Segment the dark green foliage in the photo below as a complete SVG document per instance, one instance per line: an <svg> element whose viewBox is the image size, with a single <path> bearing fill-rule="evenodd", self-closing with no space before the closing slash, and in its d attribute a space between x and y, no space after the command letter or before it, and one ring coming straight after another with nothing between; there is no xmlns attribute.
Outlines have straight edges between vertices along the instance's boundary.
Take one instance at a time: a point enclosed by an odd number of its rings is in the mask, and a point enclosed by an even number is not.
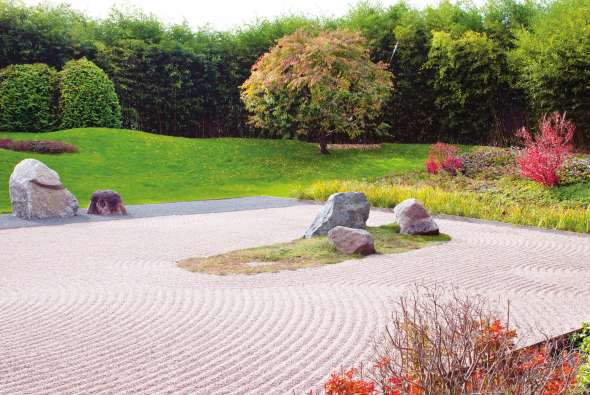
<svg viewBox="0 0 590 395"><path fill-rule="evenodd" d="M398 47L390 65L396 77L396 87L387 120L392 126L391 134L395 140L406 142L418 141L425 142L435 142L445 139L440 134L439 123L434 93L430 86L433 72L421 66L427 61L428 50L431 38L431 34L419 13L410 9L403 17L402 22L393 29Z"/></svg>
<svg viewBox="0 0 590 395"><path fill-rule="evenodd" d="M121 126L121 110L114 86L106 73L89 60L83 59L67 62L59 75L60 97L60 127L65 128L96 127L107 127L116 128Z"/></svg>
<svg viewBox="0 0 590 395"><path fill-rule="evenodd" d="M0 130L21 131L27 131L31 132L51 130L55 125L56 119L56 90L57 86L56 71L44 64L24 64L20 65L10 65L0 71Z"/></svg>
<svg viewBox="0 0 590 395"><path fill-rule="evenodd" d="M501 93L504 88L503 72L506 68L500 49L485 33L467 31L457 38L446 32L435 32L425 67L434 72L432 83L436 97L436 104L439 110L441 126L447 141L476 143L485 142L496 124L497 112L501 105Z"/></svg>
<svg viewBox="0 0 590 395"><path fill-rule="evenodd" d="M312 29L319 26L319 22L299 17L284 17L272 22L264 21L230 33L203 31L192 32L185 24L165 27L150 17L141 14L130 16L116 12L97 29L98 35L106 45L97 55L96 63L104 69L114 81L123 109L123 122L126 126L159 133L193 137L237 136L257 136L259 132L252 130L246 123L247 115L241 102L238 87L248 78L252 64L280 38L303 26Z"/></svg>
<svg viewBox="0 0 590 395"><path fill-rule="evenodd" d="M384 109L383 120L391 126L386 135L381 137L403 142L420 141L434 141L438 139L434 135L436 130L434 98L428 85L430 74L421 68L427 57L430 34L421 14L404 3L399 3L387 9L373 3L359 3L341 22L345 27L355 30L360 30L369 42L373 60L387 63L395 76L395 87L392 95Z"/></svg>
<svg viewBox="0 0 590 395"><path fill-rule="evenodd" d="M489 0L484 9L484 20L483 18L484 29L492 39L496 41L504 48L510 48L513 46L514 32L519 29L528 29L534 18L541 10L541 4L531 0L526 0L517 2L513 0Z"/></svg>
<svg viewBox="0 0 590 395"><path fill-rule="evenodd" d="M70 59L86 56L92 56L95 51L95 44L92 40L91 35L94 23L65 5L55 6L45 4L32 7L23 7L21 2L7 0L0 0L0 68L13 64L36 63L44 63L59 69Z"/></svg>
<svg viewBox="0 0 590 395"><path fill-rule="evenodd" d="M258 21L231 31L193 30L185 24L169 26L146 14L114 11L104 20L92 20L64 6L43 6L27 7L10 0L0 0L0 65L43 62L59 70L67 61L85 56L108 73L120 98L126 126L167 134L201 137L224 136L260 136L247 122L247 116L239 95L239 86L247 79L255 61L282 37L300 28L312 31L345 28L360 31L367 40L372 60L386 62L396 78L392 96L383 109L382 121L391 126L377 134L365 134L365 139L416 142L452 141L509 144L514 131L525 124L525 118L536 119L542 112L565 111L578 125L577 141L590 145L590 55L589 2L585 0L488 0L480 9L463 2L442 1L438 6L417 9L403 2L386 7L374 2L360 2L345 17L324 19L290 16ZM451 57L432 51L433 31L449 33L455 58L462 60L442 82L437 74ZM482 59L468 60L469 54L484 55ZM471 99L463 103L457 98L468 93ZM505 57L510 57L510 68L506 67ZM496 95L495 104L489 100L492 94ZM499 67L501 79L495 82ZM461 89L459 95L449 89Z"/></svg>
<svg viewBox="0 0 590 395"><path fill-rule="evenodd" d="M531 30L522 29L517 32L516 48L511 52L511 59L514 67L518 72L518 83L527 93L534 109L537 114L549 113L555 111L567 112L567 117L577 124L576 137L577 142L586 145L590 144L590 3L586 0L557 0L549 6L547 12L539 13L533 21Z"/></svg>
<svg viewBox="0 0 590 395"><path fill-rule="evenodd" d="M130 128L160 133L173 132L177 135L194 137L198 126L195 121L203 114L203 102L207 96L205 94L211 89L208 85L205 67L198 57L194 57L183 51L164 51L156 46L133 42L129 42L127 46L108 48L101 52L99 58L106 72L113 77L123 109L123 124Z"/></svg>

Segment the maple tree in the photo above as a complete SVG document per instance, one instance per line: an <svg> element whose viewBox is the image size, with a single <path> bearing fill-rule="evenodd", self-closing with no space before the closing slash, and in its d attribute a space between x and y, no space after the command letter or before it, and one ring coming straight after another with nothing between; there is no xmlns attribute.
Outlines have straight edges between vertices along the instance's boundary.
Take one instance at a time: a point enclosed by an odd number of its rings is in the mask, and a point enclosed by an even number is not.
<svg viewBox="0 0 590 395"><path fill-rule="evenodd" d="M313 33L303 30L299 30L294 33L284 37L267 53L262 56L252 68L252 75L241 85L241 97L247 109L251 114L250 121L253 125L283 137L305 136L319 141L321 153L328 153L327 144L330 136L338 134L354 139L373 129L378 130L381 126L379 119L382 107L392 89L392 75L385 64L372 62L364 39L359 33L342 30Z"/></svg>

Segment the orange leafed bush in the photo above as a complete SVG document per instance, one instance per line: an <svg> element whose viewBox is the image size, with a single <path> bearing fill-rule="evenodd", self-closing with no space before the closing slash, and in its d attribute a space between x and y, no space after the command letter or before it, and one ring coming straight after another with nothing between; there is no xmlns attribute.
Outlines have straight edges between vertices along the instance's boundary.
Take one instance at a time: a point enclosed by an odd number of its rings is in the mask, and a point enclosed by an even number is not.
<svg viewBox="0 0 590 395"><path fill-rule="evenodd" d="M355 394L356 395L370 395L375 393L375 382L361 378L357 378L358 371L353 368L341 374L333 373L329 381L325 384L324 388L327 395Z"/></svg>
<svg viewBox="0 0 590 395"><path fill-rule="evenodd" d="M462 295L454 291L448 294L418 288L411 296L402 298L382 339L375 344L376 360L368 374L364 377L354 368L341 374L333 373L324 387L325 393L331 395L421 395L440 394L444 395L467 394L560 395L569 393L576 385L576 375L581 362L578 354L570 349L549 341L542 345L519 349L517 345L517 332L498 320L482 298Z"/></svg>

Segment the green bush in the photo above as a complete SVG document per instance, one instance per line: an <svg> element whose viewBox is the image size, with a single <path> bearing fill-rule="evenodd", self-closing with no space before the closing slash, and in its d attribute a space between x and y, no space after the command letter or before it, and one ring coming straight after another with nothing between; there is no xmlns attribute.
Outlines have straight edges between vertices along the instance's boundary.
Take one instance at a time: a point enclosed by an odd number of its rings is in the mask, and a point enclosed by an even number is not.
<svg viewBox="0 0 590 395"><path fill-rule="evenodd" d="M579 394L590 392L590 324L584 322L582 329L574 335L573 340L575 344L578 348L582 356L582 363L579 370L577 378L579 387Z"/></svg>
<svg viewBox="0 0 590 395"><path fill-rule="evenodd" d="M446 135L450 136L450 141L476 143L485 142L488 135L495 125L501 101L501 93L505 85L503 80L504 60L502 52L498 45L483 33L468 31L457 38L446 32L434 32L431 46L425 68L435 71L432 84L436 95L436 103L440 111L440 121Z"/></svg>
<svg viewBox="0 0 590 395"><path fill-rule="evenodd" d="M0 71L0 130L15 131L27 131L31 132L51 130L55 126L56 102L56 71L44 64L21 64L8 66Z"/></svg>
<svg viewBox="0 0 590 395"><path fill-rule="evenodd" d="M67 62L59 75L60 94L61 128L94 127L109 127L116 128L121 126L121 109L114 85L105 72L89 60L84 58Z"/></svg>
<svg viewBox="0 0 590 395"><path fill-rule="evenodd" d="M520 85L528 94L532 107L538 115L555 111L567 112L567 116L577 124L576 141L587 146L590 142L590 3L586 0L558 0L550 4L547 12L538 14L529 30L522 29L516 33L516 47L510 54L511 63L518 72Z"/></svg>

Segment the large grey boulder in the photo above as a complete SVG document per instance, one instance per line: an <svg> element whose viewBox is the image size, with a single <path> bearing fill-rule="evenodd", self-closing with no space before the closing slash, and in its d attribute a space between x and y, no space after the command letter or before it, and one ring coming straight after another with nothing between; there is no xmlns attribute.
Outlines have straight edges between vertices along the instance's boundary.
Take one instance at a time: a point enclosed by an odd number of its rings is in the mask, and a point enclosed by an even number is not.
<svg viewBox="0 0 590 395"><path fill-rule="evenodd" d="M108 216L123 215L127 215L127 211L124 205L121 197L117 192L110 190L98 190L93 193L91 199L87 214Z"/></svg>
<svg viewBox="0 0 590 395"><path fill-rule="evenodd" d="M344 193L336 193L331 195L328 200L305 233L305 238L309 238L320 235L325 235L332 229L337 226L341 226L360 229L365 228L367 219L368 219L370 210L370 205L367 198L363 193L355 192L346 192Z"/></svg>
<svg viewBox="0 0 590 395"><path fill-rule="evenodd" d="M400 227L400 233L412 235L439 235L439 230L438 226L421 203L415 199L408 199L395 206L394 211L395 218Z"/></svg>
<svg viewBox="0 0 590 395"><path fill-rule="evenodd" d="M40 161L33 159L24 159L14 169L9 181L9 191L11 200L13 215L25 219L38 219L58 217L68 217L76 215L79 205L74 195L67 190L61 182L58 173L48 167Z"/></svg>
<svg viewBox="0 0 590 395"><path fill-rule="evenodd" d="M372 236L368 231L361 229L357 229L340 226L338 226L328 231L328 238L331 243L337 250L346 254L356 254L367 255L375 253L374 241Z"/></svg>

